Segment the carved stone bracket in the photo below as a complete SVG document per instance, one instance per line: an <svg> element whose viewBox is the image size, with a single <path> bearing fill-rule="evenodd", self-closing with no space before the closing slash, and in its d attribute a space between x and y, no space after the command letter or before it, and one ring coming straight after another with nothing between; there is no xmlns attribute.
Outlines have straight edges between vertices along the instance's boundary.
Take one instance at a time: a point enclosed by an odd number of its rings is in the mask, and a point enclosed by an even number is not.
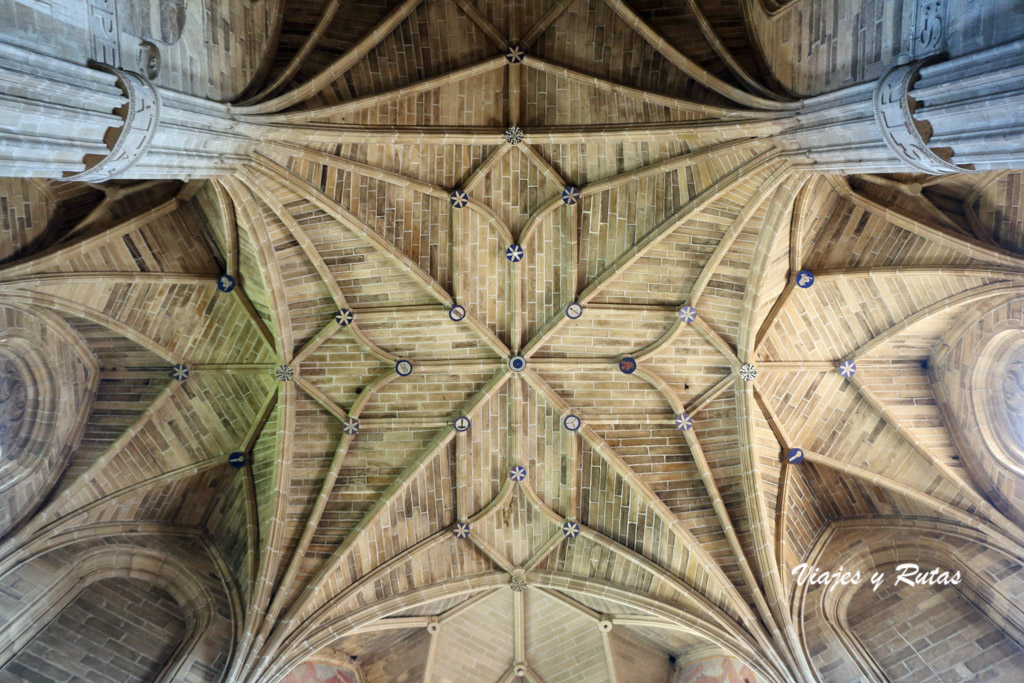
<svg viewBox="0 0 1024 683"><path fill-rule="evenodd" d="M909 94L911 84L925 60L895 67L880 80L873 94L874 117L886 144L902 161L923 172L934 175L968 172L972 170L955 165L942 158L929 149L914 119L911 107L912 99Z"/></svg>
<svg viewBox="0 0 1024 683"><path fill-rule="evenodd" d="M124 110L124 124L111 152L96 164L80 173L63 179L67 181L99 182L119 177L141 159L148 150L158 128L161 110L161 102L157 90L147 78L137 73L125 71L104 64L101 68L117 75L119 85L123 90L128 101Z"/></svg>

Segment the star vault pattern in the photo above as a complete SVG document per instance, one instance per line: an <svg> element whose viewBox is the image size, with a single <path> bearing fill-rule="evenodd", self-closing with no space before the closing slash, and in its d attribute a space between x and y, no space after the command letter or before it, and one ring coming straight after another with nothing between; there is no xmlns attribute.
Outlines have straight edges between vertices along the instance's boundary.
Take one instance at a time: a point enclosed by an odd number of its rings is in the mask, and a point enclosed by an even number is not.
<svg viewBox="0 0 1024 683"><path fill-rule="evenodd" d="M186 184L169 198L153 192L148 213L113 222L111 234L140 236L154 221L188 244L205 244L186 218L204 216L219 254L161 260L163 285L118 247L82 230L97 262L60 265L46 253L7 269L8 301L32 303L63 317L101 350L122 337L132 345L102 358L109 382L123 382L124 364L174 369L174 383L148 391L146 403L95 461L75 460L72 481L6 547L17 550L37 532L73 532L85 507L124 523L165 521L156 507L125 503L138 492L241 463L236 479L224 479L245 528L215 531L247 604L229 680L270 681L317 652L388 648L387 631L432 644L411 651L434 676L502 678L560 671L531 635L539 624L580 621L580 638L616 661L614 642L667 662L665 654L709 647L751 663L766 681L810 680L811 664L789 605L798 595L789 575L827 524L884 510L888 519L932 518L969 527L999 543L1022 535L971 486L921 363L974 302L1001 303L1019 274L1021 257L992 248L963 228L951 236L938 196L910 190L901 178L824 176L776 148L769 122L794 103L722 80L656 35L637 13L619 0L559 3L560 11L520 17L515 46L486 18L449 7L470 39L445 38L445 49L414 54L400 41L430 25L434 3L404 2L348 68L345 84L328 70L258 102L280 125L232 175ZM643 62L661 70L621 73L589 56L558 53L559 34L593 31L597 25L631 39ZM192 441L136 463L159 433L186 421ZM489 642L500 656L471 666L445 654L452 633L468 651ZM118 307L131 297L176 300L176 309L132 315ZM934 187L966 197L992 179L969 178ZM96 272L117 274L92 292L76 285ZM219 295L221 260L238 286ZM611 63L626 63L624 46L610 39ZM400 59L404 69L384 74L372 65ZM104 477L107 467L129 473L123 486ZM428 100L466 102L455 109L429 106ZM587 681L609 676L602 660ZM493 624L493 632L474 632L467 624Z"/></svg>

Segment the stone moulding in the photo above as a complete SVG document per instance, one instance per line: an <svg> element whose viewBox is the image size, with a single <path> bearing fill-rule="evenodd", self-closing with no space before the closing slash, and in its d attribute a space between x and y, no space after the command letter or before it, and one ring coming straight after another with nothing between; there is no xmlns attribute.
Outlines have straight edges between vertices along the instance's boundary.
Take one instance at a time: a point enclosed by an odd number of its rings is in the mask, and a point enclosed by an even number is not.
<svg viewBox="0 0 1024 683"><path fill-rule="evenodd" d="M110 154L83 172L62 179L66 181L91 182L101 182L119 177L141 159L148 151L159 125L161 110L161 101L157 90L145 76L106 65L97 67L115 74L127 100L124 122L121 132Z"/></svg>
<svg viewBox="0 0 1024 683"><path fill-rule="evenodd" d="M887 146L902 161L923 172L934 175L968 172L972 170L955 165L941 158L928 147L916 125L910 106L910 87L919 70L928 60L920 60L912 63L894 67L878 82L873 94L873 108L875 121Z"/></svg>

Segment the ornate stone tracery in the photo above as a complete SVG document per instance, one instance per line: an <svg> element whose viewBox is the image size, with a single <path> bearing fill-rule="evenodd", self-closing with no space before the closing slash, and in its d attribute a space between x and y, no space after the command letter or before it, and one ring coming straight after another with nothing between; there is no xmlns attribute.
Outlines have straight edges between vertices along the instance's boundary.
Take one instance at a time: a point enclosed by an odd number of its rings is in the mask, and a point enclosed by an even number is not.
<svg viewBox="0 0 1024 683"><path fill-rule="evenodd" d="M970 461L989 454L955 441L931 391L944 381L945 328L994 295L1019 300L1020 258L985 243L986 215L964 224L950 194L973 181L933 149L912 89L922 62L898 67L878 82L798 101L753 79L694 1L677 18L698 23L711 51L697 60L626 0L558 2L522 32L505 4L461 1L439 50L418 51L441 0L397 2L366 37L337 52L336 29L350 4L331 1L303 44L261 74L277 74L252 102L223 105L155 86L137 73L80 69L75 77L103 76L89 124L107 126L116 76L127 99L124 125L107 155L81 136L97 163L68 181L144 178L98 190L83 183L40 183L55 203L80 204L81 215L0 269L3 302L46 312L64 347L86 348L79 361L21 346L0 372L0 417L12 438L47 425L34 407L30 366L61 396L63 421L88 432L60 431L47 471L18 502L34 512L0 547L0 581L27 564L62 547L87 536L151 578L190 572L221 596L217 662L228 681L271 683L336 648L364 648L371 683L388 679L381 654L394 650L425 679L481 680L472 667L490 664L495 679L660 681L702 660L772 683L814 680L819 630L839 630L836 657L856 660L869 678L887 675L846 633L843 614L808 611L786 570L808 555L842 561L822 540L851 517L864 529L913 518L919 536L951 536L943 552L995 550L978 575L1024 558L1024 533L1004 514L1018 499L991 504L995 488L971 478ZM948 383L947 397L987 403L967 416L986 444L1024 445L1024 355L981 337L956 350L957 364L983 359L984 372ZM205 557L143 556L114 542L120 536L172 528ZM943 45L946 2L917 2L914 58ZM983 82L994 72L951 59L929 88L942 90L962 68ZM564 664L574 651L599 652L586 676ZM56 177L80 147L47 166L11 165ZM958 173L946 184L882 172ZM592 35L608 31L601 60L591 58ZM179 74L179 51L165 51L164 74ZM550 642L566 642L566 652L543 661ZM507 45L521 45L529 59L507 59ZM0 59L36 58L0 46ZM988 161L997 169L1016 162L1010 153ZM1022 317L1012 308L994 324Z"/></svg>

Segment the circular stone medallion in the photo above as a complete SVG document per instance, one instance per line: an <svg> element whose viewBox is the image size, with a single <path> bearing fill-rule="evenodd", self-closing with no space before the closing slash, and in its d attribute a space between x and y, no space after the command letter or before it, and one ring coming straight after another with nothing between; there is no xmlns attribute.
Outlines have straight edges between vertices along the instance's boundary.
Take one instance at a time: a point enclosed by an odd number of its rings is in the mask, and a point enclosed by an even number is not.
<svg viewBox="0 0 1024 683"><path fill-rule="evenodd" d="M246 462L245 454L241 452L234 452L229 455L229 464L234 468L240 468L244 466Z"/></svg>
<svg viewBox="0 0 1024 683"><path fill-rule="evenodd" d="M453 425L454 429L458 432L465 432L469 430L471 425L471 420L466 416L460 416L453 421Z"/></svg>
<svg viewBox="0 0 1024 683"><path fill-rule="evenodd" d="M802 462L804 458L804 454L802 449L796 448L790 448L787 454L787 459L789 463L794 464L798 464Z"/></svg>
<svg viewBox="0 0 1024 683"><path fill-rule="evenodd" d="M510 359L508 364L510 369L514 372L521 372L525 369L527 364L525 358L520 355L516 355Z"/></svg>
<svg viewBox="0 0 1024 683"><path fill-rule="evenodd" d="M457 209L463 208L468 205L468 194L462 189L451 192L450 197L450 202L451 206Z"/></svg>
<svg viewBox="0 0 1024 683"><path fill-rule="evenodd" d="M567 317L574 320L580 318L583 313L583 309L582 305L576 302L573 302L566 307L565 313Z"/></svg>
<svg viewBox="0 0 1024 683"><path fill-rule="evenodd" d="M620 371L626 374L633 374L637 368L636 360L632 357L627 356L620 359L618 363Z"/></svg>
<svg viewBox="0 0 1024 683"><path fill-rule="evenodd" d="M571 414L566 416L563 420L563 424L566 429L573 432L578 431L581 427L582 423L580 418L577 415Z"/></svg>
<svg viewBox="0 0 1024 683"><path fill-rule="evenodd" d="M696 309L692 306L684 306L677 311L678 319L683 323L690 324L696 319L697 315Z"/></svg>
<svg viewBox="0 0 1024 683"><path fill-rule="evenodd" d="M807 270L800 270L796 277L796 284L802 288L810 288L813 284L815 279L813 273Z"/></svg>
<svg viewBox="0 0 1024 683"><path fill-rule="evenodd" d="M354 321L354 314L350 309L344 308L336 312L334 318L337 324L342 327L347 327Z"/></svg>
<svg viewBox="0 0 1024 683"><path fill-rule="evenodd" d="M403 359L396 362L395 367L397 374L404 377L410 375L413 371L413 364L407 360Z"/></svg>
<svg viewBox="0 0 1024 683"><path fill-rule="evenodd" d="M451 307L448 312L449 318L453 321L458 322L462 320L466 317L466 312L465 308L461 306L456 304Z"/></svg>
<svg viewBox="0 0 1024 683"><path fill-rule="evenodd" d="M517 244L514 244L507 247L505 254L509 262L516 263L520 262L524 256L524 252L521 246Z"/></svg>
<svg viewBox="0 0 1024 683"><path fill-rule="evenodd" d="M228 293L234 290L236 285L235 279L231 276L227 274L222 274L218 279L217 285L220 292Z"/></svg>

